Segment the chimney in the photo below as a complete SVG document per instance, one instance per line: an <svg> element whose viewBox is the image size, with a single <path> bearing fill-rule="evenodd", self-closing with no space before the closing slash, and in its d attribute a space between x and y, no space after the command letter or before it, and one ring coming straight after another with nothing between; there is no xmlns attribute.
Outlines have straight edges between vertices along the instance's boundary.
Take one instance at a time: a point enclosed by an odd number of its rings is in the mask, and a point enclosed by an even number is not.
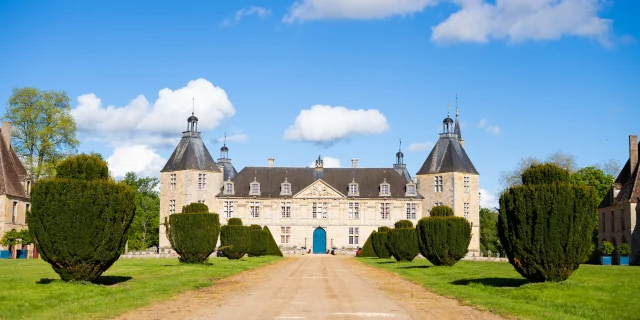
<svg viewBox="0 0 640 320"><path fill-rule="evenodd" d="M8 149L12 148L11 147L11 122L2 122L2 124L1 128L3 140L4 140Z"/></svg>
<svg viewBox="0 0 640 320"><path fill-rule="evenodd" d="M630 170L630 176L632 175L638 163L638 136L636 135L630 135L629 138L629 148Z"/></svg>
<svg viewBox="0 0 640 320"><path fill-rule="evenodd" d="M274 167L274 158L269 158L268 161L268 167Z"/></svg>
<svg viewBox="0 0 640 320"><path fill-rule="evenodd" d="M358 159L357 158L353 158L352 160L351 158L352 164L352 168L357 168Z"/></svg>

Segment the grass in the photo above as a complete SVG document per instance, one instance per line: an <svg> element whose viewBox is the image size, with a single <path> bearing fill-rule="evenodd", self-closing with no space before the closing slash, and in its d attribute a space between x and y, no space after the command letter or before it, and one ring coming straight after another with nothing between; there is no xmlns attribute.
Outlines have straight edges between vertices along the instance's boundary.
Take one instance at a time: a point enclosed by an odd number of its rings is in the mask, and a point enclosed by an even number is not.
<svg viewBox="0 0 640 320"><path fill-rule="evenodd" d="M281 257L263 257L245 258L235 261L224 258L210 259L211 265L181 265L177 259L121 259L99 278L99 284L85 283L67 283L61 280L48 264L40 259L18 260L0 260L0 319L89 319L113 317L123 313L149 304L153 302L165 300L180 293L199 288L211 286L213 281L262 265L278 261Z"/></svg>
<svg viewBox="0 0 640 320"><path fill-rule="evenodd" d="M456 298L464 304L471 305L503 315L526 319L640 319L640 315L637 304L631 301L639 301L640 293L640 267L582 265L566 281L558 283L530 283L518 274L509 263L466 261L461 261L452 267L435 267L425 259L417 259L412 262L396 263L392 259L362 258L358 260L366 264L393 272L440 295Z"/></svg>

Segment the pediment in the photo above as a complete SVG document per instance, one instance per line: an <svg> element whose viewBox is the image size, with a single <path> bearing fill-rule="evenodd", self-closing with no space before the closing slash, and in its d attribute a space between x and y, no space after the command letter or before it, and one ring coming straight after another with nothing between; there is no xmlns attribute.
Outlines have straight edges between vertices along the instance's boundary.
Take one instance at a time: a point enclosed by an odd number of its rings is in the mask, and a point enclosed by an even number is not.
<svg viewBox="0 0 640 320"><path fill-rule="evenodd" d="M337 190L322 180L320 179L315 181L292 197L295 198L345 198L345 196Z"/></svg>

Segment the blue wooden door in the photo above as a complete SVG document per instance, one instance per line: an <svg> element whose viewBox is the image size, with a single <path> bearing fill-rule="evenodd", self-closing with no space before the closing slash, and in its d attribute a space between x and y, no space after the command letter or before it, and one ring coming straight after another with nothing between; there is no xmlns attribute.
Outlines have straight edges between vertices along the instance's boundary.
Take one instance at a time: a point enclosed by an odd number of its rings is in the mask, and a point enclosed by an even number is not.
<svg viewBox="0 0 640 320"><path fill-rule="evenodd" d="M316 254L325 254L326 252L326 231L322 228L319 227L314 230L313 237L313 253Z"/></svg>

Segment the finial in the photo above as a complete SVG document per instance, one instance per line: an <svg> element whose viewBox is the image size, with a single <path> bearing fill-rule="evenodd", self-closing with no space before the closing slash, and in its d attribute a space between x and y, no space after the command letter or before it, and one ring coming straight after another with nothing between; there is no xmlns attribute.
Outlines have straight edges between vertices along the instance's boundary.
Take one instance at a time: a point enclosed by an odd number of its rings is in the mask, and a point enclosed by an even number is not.
<svg viewBox="0 0 640 320"><path fill-rule="evenodd" d="M224 134L224 140L223 145L226 146L226 131Z"/></svg>
<svg viewBox="0 0 640 320"><path fill-rule="evenodd" d="M195 99L196 98L192 97L192 116L194 115L195 107Z"/></svg>
<svg viewBox="0 0 640 320"><path fill-rule="evenodd" d="M399 151L401 151L401 143L402 145L401 141L401 137L399 140Z"/></svg>
<svg viewBox="0 0 640 320"><path fill-rule="evenodd" d="M450 113L451 105L449 100L447 106L448 110L447 117L450 117Z"/></svg>
<svg viewBox="0 0 640 320"><path fill-rule="evenodd" d="M456 116L460 115L459 114L458 109L458 97L456 92Z"/></svg>

